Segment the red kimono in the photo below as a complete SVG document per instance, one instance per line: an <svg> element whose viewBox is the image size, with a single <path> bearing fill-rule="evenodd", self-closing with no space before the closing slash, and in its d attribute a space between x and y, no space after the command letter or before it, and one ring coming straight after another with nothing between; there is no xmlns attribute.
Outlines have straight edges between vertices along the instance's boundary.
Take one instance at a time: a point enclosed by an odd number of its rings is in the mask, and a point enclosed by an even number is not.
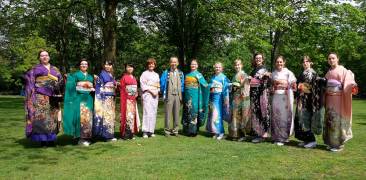
<svg viewBox="0 0 366 180"><path fill-rule="evenodd" d="M139 130L140 123L139 118L136 99L138 95L137 86L137 82L134 76L128 74L124 74L121 79L120 82L120 91L121 99L120 97L121 108L120 113L121 111L120 131L121 137L125 139L129 139L133 138L133 135L137 133Z"/></svg>

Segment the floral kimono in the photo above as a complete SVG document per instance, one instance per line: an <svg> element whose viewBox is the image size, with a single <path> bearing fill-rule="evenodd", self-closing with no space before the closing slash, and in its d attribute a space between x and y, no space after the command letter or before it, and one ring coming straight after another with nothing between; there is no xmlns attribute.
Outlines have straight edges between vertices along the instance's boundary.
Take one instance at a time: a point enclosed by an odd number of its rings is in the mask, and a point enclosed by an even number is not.
<svg viewBox="0 0 366 180"><path fill-rule="evenodd" d="M106 139L110 139L114 138L114 133L115 111L115 90L116 82L112 74L104 70L103 69L96 82L95 98L94 105L93 133L94 136L98 136Z"/></svg>
<svg viewBox="0 0 366 180"><path fill-rule="evenodd" d="M250 82L250 107L251 121L252 127L254 131L257 136L263 137L269 134L270 128L270 109L269 97L270 89L269 91L270 83L268 77L263 75L269 71L263 66L259 66L254 69L251 73L252 78Z"/></svg>
<svg viewBox="0 0 366 180"><path fill-rule="evenodd" d="M224 134L224 129L223 120L228 121L230 117L230 113L229 92L230 82L228 78L222 73L215 75L210 79L209 85L210 91L209 108L209 112L208 121L206 126L206 130L210 133L218 135L219 134Z"/></svg>
<svg viewBox="0 0 366 180"><path fill-rule="evenodd" d="M93 99L95 88L94 90L93 84L94 80L92 75L83 72L79 70L78 72L68 74L67 79L65 92L64 107L64 120L63 125L65 134L70 135L76 138L86 139L90 139L92 136L93 110Z"/></svg>
<svg viewBox="0 0 366 180"><path fill-rule="evenodd" d="M197 135L199 127L203 126L208 112L208 101L209 91L208 84L202 75L202 74L197 71L193 71L186 75L184 84L185 86L183 101L184 101L183 108L183 116L182 118L183 130L186 134L191 135Z"/></svg>
<svg viewBox="0 0 366 180"><path fill-rule="evenodd" d="M325 125L323 135L324 143L333 148L340 148L347 141L353 137L351 128L352 124L352 89L356 84L353 73L342 66L338 66L335 68L329 70L325 76L327 80L327 84L325 96Z"/></svg>
<svg viewBox="0 0 366 180"><path fill-rule="evenodd" d="M61 98L59 97L61 92L60 89L63 81L62 76L58 69L51 65L49 71L43 64L38 64L26 73L24 77L25 79L25 93L26 128L25 127L26 136L32 140L41 142L56 141L56 134L58 133L61 120L61 111L60 104Z"/></svg>
<svg viewBox="0 0 366 180"><path fill-rule="evenodd" d="M275 70L272 74L273 91L272 102L272 113L271 132L272 140L276 142L283 142L287 141L293 130L293 121L294 117L293 106L294 100L293 91L291 85L297 81L293 73L286 68L284 68L280 71Z"/></svg>
<svg viewBox="0 0 366 180"><path fill-rule="evenodd" d="M228 125L229 135L232 138L237 138L244 137L246 133L250 133L251 129L250 116L250 96L249 98L250 85L249 81L248 76L244 71L239 71L241 72L236 73L232 81L232 90L231 94L232 98L231 106L232 116L231 120Z"/></svg>
<svg viewBox="0 0 366 180"><path fill-rule="evenodd" d="M312 142L316 141L314 134L320 135L322 132L324 118L323 93L324 95L325 80L319 78L316 72L311 68L310 68L303 71L298 78L297 82L298 86L296 109L295 124L295 137L300 140L306 142Z"/></svg>
<svg viewBox="0 0 366 180"><path fill-rule="evenodd" d="M138 111L137 106L137 101L136 99L138 94L137 87L137 82L134 76L128 74L124 74L121 79L120 82L120 92L121 98L120 102L121 104L121 108L120 113L121 111L120 131L121 137L125 139L129 139L133 138L134 134L138 133L139 131L140 123Z"/></svg>

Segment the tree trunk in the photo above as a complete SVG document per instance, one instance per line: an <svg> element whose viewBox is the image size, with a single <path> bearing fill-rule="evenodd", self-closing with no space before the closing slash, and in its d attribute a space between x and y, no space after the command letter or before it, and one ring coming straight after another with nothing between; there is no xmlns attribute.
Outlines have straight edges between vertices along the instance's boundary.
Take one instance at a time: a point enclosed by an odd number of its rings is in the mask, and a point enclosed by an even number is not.
<svg viewBox="0 0 366 180"><path fill-rule="evenodd" d="M117 25L116 12L118 1L116 0L104 0L105 4L104 8L105 12L105 16L103 20L103 28L102 26L103 32L104 51L104 55L103 60L109 60L113 62L117 61L116 60L116 27Z"/></svg>

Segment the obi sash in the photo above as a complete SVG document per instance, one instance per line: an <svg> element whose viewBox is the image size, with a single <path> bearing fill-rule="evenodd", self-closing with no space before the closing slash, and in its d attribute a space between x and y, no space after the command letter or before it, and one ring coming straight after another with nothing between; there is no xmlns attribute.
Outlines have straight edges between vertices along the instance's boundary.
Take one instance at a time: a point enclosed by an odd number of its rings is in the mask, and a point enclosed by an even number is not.
<svg viewBox="0 0 366 180"><path fill-rule="evenodd" d="M115 86L114 82L108 82L106 83L105 83L103 87L100 88L101 92L105 94L106 95L114 96L115 94Z"/></svg>
<svg viewBox="0 0 366 180"><path fill-rule="evenodd" d="M191 77L187 76L185 80L185 86L188 88L198 88L199 84L196 78L195 77Z"/></svg>
<svg viewBox="0 0 366 180"><path fill-rule="evenodd" d="M327 86L326 91L328 95L341 95L342 91L343 93L343 88L341 82L340 82L337 80L333 79L329 79L327 82Z"/></svg>
<svg viewBox="0 0 366 180"><path fill-rule="evenodd" d="M77 81L76 90L79 92L90 92L96 90L93 87L93 83L92 83L88 81L79 81L78 83Z"/></svg>
<svg viewBox="0 0 366 180"><path fill-rule="evenodd" d="M261 80L260 80L256 78L252 78L250 82L250 87L260 87L261 84Z"/></svg>
<svg viewBox="0 0 366 180"><path fill-rule="evenodd" d="M45 87L48 83L46 82L52 81L56 81L56 82L58 81L58 77L51 75L53 74L48 73L48 75L46 76L40 76L36 77L36 81L35 86L39 88L41 87Z"/></svg>
<svg viewBox="0 0 366 180"><path fill-rule="evenodd" d="M126 85L126 91L128 96L135 96L137 93L137 85Z"/></svg>
<svg viewBox="0 0 366 180"><path fill-rule="evenodd" d="M286 92L288 89L288 84L287 80L275 80L274 83L274 93L277 94L286 94Z"/></svg>
<svg viewBox="0 0 366 180"><path fill-rule="evenodd" d="M211 85L210 92L213 93L221 93L223 90L223 85L220 83L214 80L212 84Z"/></svg>

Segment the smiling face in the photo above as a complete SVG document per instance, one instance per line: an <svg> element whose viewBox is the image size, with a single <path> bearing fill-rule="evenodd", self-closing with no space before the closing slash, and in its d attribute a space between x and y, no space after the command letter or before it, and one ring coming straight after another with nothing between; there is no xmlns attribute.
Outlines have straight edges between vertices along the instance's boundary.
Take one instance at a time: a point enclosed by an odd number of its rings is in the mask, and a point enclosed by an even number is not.
<svg viewBox="0 0 366 180"><path fill-rule="evenodd" d="M217 63L214 65L215 73L216 75L220 74L222 71L223 70L222 65L221 63Z"/></svg>
<svg viewBox="0 0 366 180"><path fill-rule="evenodd" d="M242 69L242 64L239 62L235 62L234 69L235 67L236 72L240 72Z"/></svg>
<svg viewBox="0 0 366 180"><path fill-rule="evenodd" d="M113 65L107 64L104 65L104 70L108 72L111 72L112 71Z"/></svg>
<svg viewBox="0 0 366 180"><path fill-rule="evenodd" d="M255 57L255 65L256 67L264 65L263 64L263 55L259 54L258 53Z"/></svg>
<svg viewBox="0 0 366 180"><path fill-rule="evenodd" d="M48 65L49 63L49 59L50 61L49 55L47 51L42 51L41 53L40 51L39 57L40 63L44 65Z"/></svg>
<svg viewBox="0 0 366 180"><path fill-rule="evenodd" d="M284 68L285 64L285 62L282 57L278 57L280 58L277 58L275 63L276 65L276 69L280 71L281 70Z"/></svg>
<svg viewBox="0 0 366 180"><path fill-rule="evenodd" d="M198 66L198 65L197 61L192 61L190 65L191 71L193 71L197 70Z"/></svg>
<svg viewBox="0 0 366 180"><path fill-rule="evenodd" d="M173 70L177 69L177 67L179 63L178 62L178 58L174 57L170 58L170 68Z"/></svg>
<svg viewBox="0 0 366 180"><path fill-rule="evenodd" d="M88 62L86 61L82 61L81 60L80 65L79 67L82 72L87 72L88 66Z"/></svg>
<svg viewBox="0 0 366 180"><path fill-rule="evenodd" d="M338 66L339 60L336 54L329 54L328 57L328 64L333 68L337 67Z"/></svg>
<svg viewBox="0 0 366 180"><path fill-rule="evenodd" d="M303 58L303 67L305 70L311 68L312 62L308 61L310 60L306 58Z"/></svg>
<svg viewBox="0 0 366 180"><path fill-rule="evenodd" d="M135 69L131 66L127 65L126 67L126 71L128 74L132 74L134 70Z"/></svg>

